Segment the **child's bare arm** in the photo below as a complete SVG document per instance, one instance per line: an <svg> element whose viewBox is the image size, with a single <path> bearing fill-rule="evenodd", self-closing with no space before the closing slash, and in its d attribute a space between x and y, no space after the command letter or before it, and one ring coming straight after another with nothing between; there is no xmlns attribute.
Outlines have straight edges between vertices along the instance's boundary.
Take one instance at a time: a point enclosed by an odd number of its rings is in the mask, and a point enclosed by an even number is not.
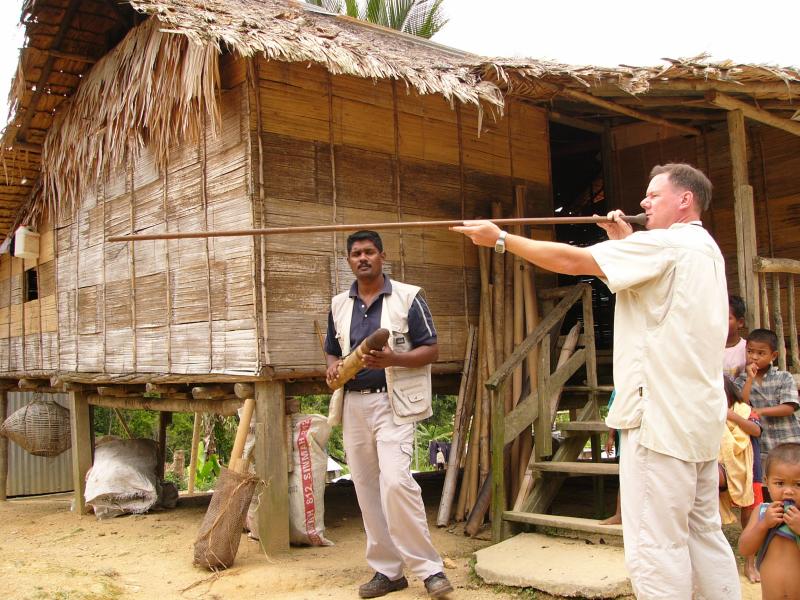
<svg viewBox="0 0 800 600"><path fill-rule="evenodd" d="M775 417L791 416L797 410L797 405L791 403L779 404L781 405L767 407L756 409L756 411L760 416Z"/></svg>
<svg viewBox="0 0 800 600"><path fill-rule="evenodd" d="M752 386L756 375L757 371L754 364L750 364L746 366L746 372L747 376L746 381L741 393L743 402L747 404L751 404L750 399Z"/></svg>
<svg viewBox="0 0 800 600"><path fill-rule="evenodd" d="M750 556L756 554L761 547L769 530L773 527L783 522L783 509L782 502L774 502L767 508L763 519L759 519L756 513L753 514L745 529L740 536L738 545L741 556Z"/></svg>
<svg viewBox="0 0 800 600"><path fill-rule="evenodd" d="M752 437L761 437L761 428L754 422L744 418L731 409L728 409L727 419L735 424L745 433Z"/></svg>

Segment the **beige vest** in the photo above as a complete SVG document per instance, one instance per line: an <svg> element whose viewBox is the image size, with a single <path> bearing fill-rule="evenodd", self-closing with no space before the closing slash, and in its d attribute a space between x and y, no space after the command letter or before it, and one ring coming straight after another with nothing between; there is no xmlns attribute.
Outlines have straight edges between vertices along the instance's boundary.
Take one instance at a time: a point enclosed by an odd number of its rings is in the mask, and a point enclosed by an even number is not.
<svg viewBox="0 0 800 600"><path fill-rule="evenodd" d="M431 364L416 368L390 367L385 370L387 385L387 392L391 402L395 423L400 424L411 423L430 417L432 412ZM421 288L392 280L392 293L383 295L382 302L381 327L390 331L389 346L395 352L400 353L412 350L408 334L408 314ZM349 290L334 297L331 304L332 315L339 343L344 357L350 352L350 329L354 299L350 297ZM341 388L333 393L329 411L329 421L333 426L341 423L341 413L344 390Z"/></svg>

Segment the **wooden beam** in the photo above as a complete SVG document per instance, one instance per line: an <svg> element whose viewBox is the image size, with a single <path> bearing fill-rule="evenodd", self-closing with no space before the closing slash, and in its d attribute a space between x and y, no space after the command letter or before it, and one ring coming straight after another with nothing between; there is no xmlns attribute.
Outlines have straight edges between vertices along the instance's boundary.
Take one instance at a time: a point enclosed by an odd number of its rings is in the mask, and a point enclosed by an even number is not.
<svg viewBox="0 0 800 600"><path fill-rule="evenodd" d="M257 477L265 483L265 487L260 493L260 500L257 512L258 527L261 547L266 554L271 555L289 551L288 465L285 426L284 386L282 382L271 381L255 383L256 423L255 468Z"/></svg>
<svg viewBox="0 0 800 600"><path fill-rule="evenodd" d="M129 397L120 398L116 397L108 397L92 394L88 396L88 404L109 408L149 410L176 412L205 412L227 416L235 415L242 403L239 399L215 400L176 399L171 398L149 399L142 397L133 398Z"/></svg>
<svg viewBox="0 0 800 600"><path fill-rule="evenodd" d="M760 326L758 288L753 264L757 254L756 234L752 187L748 183L748 169L746 131L743 111L733 110L728 113L728 128L731 158L734 196L734 211L737 246L737 259L739 291L746 304L746 313L745 317L747 328L751 330Z"/></svg>
<svg viewBox="0 0 800 600"><path fill-rule="evenodd" d="M16 130L15 139L23 142L27 141L28 129L35 113L39 102L43 94L53 67L55 57L49 54L42 67L39 79L34 93L29 104L25 109L19 126ZM47 52L58 51L71 25L73 18L77 12L80 3L76 0L70 0L65 10L60 22L58 31L53 38L51 45Z"/></svg>
<svg viewBox="0 0 800 600"><path fill-rule="evenodd" d="M700 135L700 130L684 125L675 123L604 99L596 97L587 93L567 88L563 88L558 91L560 96L574 101L587 103L602 108L611 112L628 116L643 121L652 123L673 129L688 135Z"/></svg>
<svg viewBox="0 0 800 600"><path fill-rule="evenodd" d="M70 413L72 465L74 493L74 502L73 509L76 514L82 515L87 512L85 501L85 485L86 475L92 464L91 427L88 395L84 392L70 392Z"/></svg>
<svg viewBox="0 0 800 600"><path fill-rule="evenodd" d="M90 64L95 64L98 60L97 58L87 56L74 53L64 52L56 50L49 50L45 52L52 57L57 58Z"/></svg>
<svg viewBox="0 0 800 600"><path fill-rule="evenodd" d="M776 116L769 112L727 95L716 91L711 91L706 94L706 99L711 103L721 108L731 111L741 111L746 118L777 128L795 135L800 136L800 122Z"/></svg>
<svg viewBox="0 0 800 600"><path fill-rule="evenodd" d="M243 399L254 398L255 390L253 384L240 382L234 385L234 393L237 398Z"/></svg>
<svg viewBox="0 0 800 600"><path fill-rule="evenodd" d="M754 271L765 273L788 273L800 275L800 261L786 258L778 258L756 257L753 261Z"/></svg>
<svg viewBox="0 0 800 600"><path fill-rule="evenodd" d="M196 386L191 389L192 397L196 400L219 400L221 399L235 397L232 386L225 386L218 385L214 386Z"/></svg>
<svg viewBox="0 0 800 600"><path fill-rule="evenodd" d="M598 134L602 134L604 130L604 125L601 123L596 123L575 117L566 115L556 111L549 111L548 116L549 120L556 123L587 131Z"/></svg>

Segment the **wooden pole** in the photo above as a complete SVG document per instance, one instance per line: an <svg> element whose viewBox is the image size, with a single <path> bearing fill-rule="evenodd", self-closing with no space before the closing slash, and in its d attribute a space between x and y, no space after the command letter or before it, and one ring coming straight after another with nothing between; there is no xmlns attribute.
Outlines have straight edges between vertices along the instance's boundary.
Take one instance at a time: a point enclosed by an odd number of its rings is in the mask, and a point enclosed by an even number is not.
<svg viewBox="0 0 800 600"><path fill-rule="evenodd" d="M192 445L190 457L190 462L187 489L189 495L194 494L198 456L200 432L202 418L202 414L199 412L195 412L192 434Z"/></svg>
<svg viewBox="0 0 800 600"><path fill-rule="evenodd" d="M383 230L421 228L439 228L460 226L464 224L464 220L442 220L438 221L412 221L310 226L277 227L269 228L233 230L181 232L111 236L105 240L109 242L138 241L173 239L195 239L200 238L295 234L364 230ZM517 219L513 218L490 219L498 225L552 225L575 224L594 224L608 221L607 216L586 216L584 217L554 217ZM644 226L646 222L644 214L624 216L623 221Z"/></svg>
<svg viewBox="0 0 800 600"><path fill-rule="evenodd" d="M172 417L171 412L167 412L161 411L159 415L158 444L158 462L156 472L157 477L162 481L165 473L165 465L167 445L167 426L171 423Z"/></svg>
<svg viewBox="0 0 800 600"><path fill-rule="evenodd" d="M82 515L87 512L85 501L85 481L86 475L92 464L91 427L89 416L89 406L87 393L80 391L71 391L70 396L70 420L72 444L72 463L74 494L74 500L73 509L76 514Z"/></svg>
<svg viewBox="0 0 800 600"><path fill-rule="evenodd" d="M243 460L244 448L247 437L250 430L250 425L255 407L255 399L249 398L244 402L236 435L232 449L229 464L229 468L235 472L242 473L246 470L247 461Z"/></svg>
<svg viewBox="0 0 800 600"><path fill-rule="evenodd" d="M760 273L758 278L759 282L760 298L761 318L759 326L767 329L771 329L770 321L768 291L767 284L768 286L768 280L766 274Z"/></svg>
<svg viewBox="0 0 800 600"><path fill-rule="evenodd" d="M787 366L786 348L784 332L783 318L781 312L781 293L780 276L777 272L772 274L773 290L773 311L775 327L775 332L778 339L778 353L779 369L785 371Z"/></svg>
<svg viewBox="0 0 800 600"><path fill-rule="evenodd" d="M581 324L579 320L566 335L557 363L556 370L564 364L572 355L575 351L580 336ZM559 389L551 396L549 405L550 421L550 426L554 422L563 387Z"/></svg>
<svg viewBox="0 0 800 600"><path fill-rule="evenodd" d="M257 514L258 528L261 546L266 555L289 551L288 466L285 426L285 406L284 383L280 381L260 381L255 383L256 445L255 463L256 475L264 484L264 489L260 493L260 499Z"/></svg>
<svg viewBox="0 0 800 600"><path fill-rule="evenodd" d="M0 436L0 501L5 501L7 498L8 465L8 438L4 436ZM8 410L8 390L4 388L0 390L0 423L4 422L7 416Z"/></svg>
<svg viewBox="0 0 800 600"><path fill-rule="evenodd" d="M480 439L480 483L482 484L488 474L490 466L490 455L489 440L491 407L490 394L483 384L496 369L495 350L493 320L497 316L492 314L492 290L488 283L489 259L488 253L492 250L485 248L480 248L481 272L481 300L485 315L483 322L485 359L483 365L483 377L479 389L481 393L481 407L482 415ZM483 293L484 288L487 292Z"/></svg>
<svg viewBox="0 0 800 600"><path fill-rule="evenodd" d="M738 274L739 290L746 303L746 325L750 330L759 327L758 307L759 299L757 293L753 259L757 256L757 248L752 187L748 185L748 169L746 131L743 113L739 110L734 110L727 113L727 118L733 180L735 225L737 240Z"/></svg>
<svg viewBox="0 0 800 600"><path fill-rule="evenodd" d="M452 443L448 460L448 466L445 476L437 520L437 526L442 527L449 525L459 470L460 457L465 433L465 424L462 417L466 411L465 406L472 376L474 362L476 351L476 343L475 326L470 326L468 332L463 370L454 418L454 425Z"/></svg>
<svg viewBox="0 0 800 600"><path fill-rule="evenodd" d="M796 373L800 373L800 352L798 349L798 333L795 309L796 304L795 297L795 283L793 274L788 274L787 297L787 304L789 316L789 322L790 344L792 372Z"/></svg>

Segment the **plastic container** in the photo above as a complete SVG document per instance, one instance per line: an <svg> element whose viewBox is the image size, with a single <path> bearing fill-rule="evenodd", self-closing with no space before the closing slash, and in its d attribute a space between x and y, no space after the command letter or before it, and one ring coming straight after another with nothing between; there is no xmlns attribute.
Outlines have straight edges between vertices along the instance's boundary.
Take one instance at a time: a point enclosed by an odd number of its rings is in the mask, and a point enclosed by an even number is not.
<svg viewBox="0 0 800 600"><path fill-rule="evenodd" d="M37 259L39 256L39 248L40 234L31 230L25 226L21 226L15 231L14 242L14 256L19 258L28 259Z"/></svg>

